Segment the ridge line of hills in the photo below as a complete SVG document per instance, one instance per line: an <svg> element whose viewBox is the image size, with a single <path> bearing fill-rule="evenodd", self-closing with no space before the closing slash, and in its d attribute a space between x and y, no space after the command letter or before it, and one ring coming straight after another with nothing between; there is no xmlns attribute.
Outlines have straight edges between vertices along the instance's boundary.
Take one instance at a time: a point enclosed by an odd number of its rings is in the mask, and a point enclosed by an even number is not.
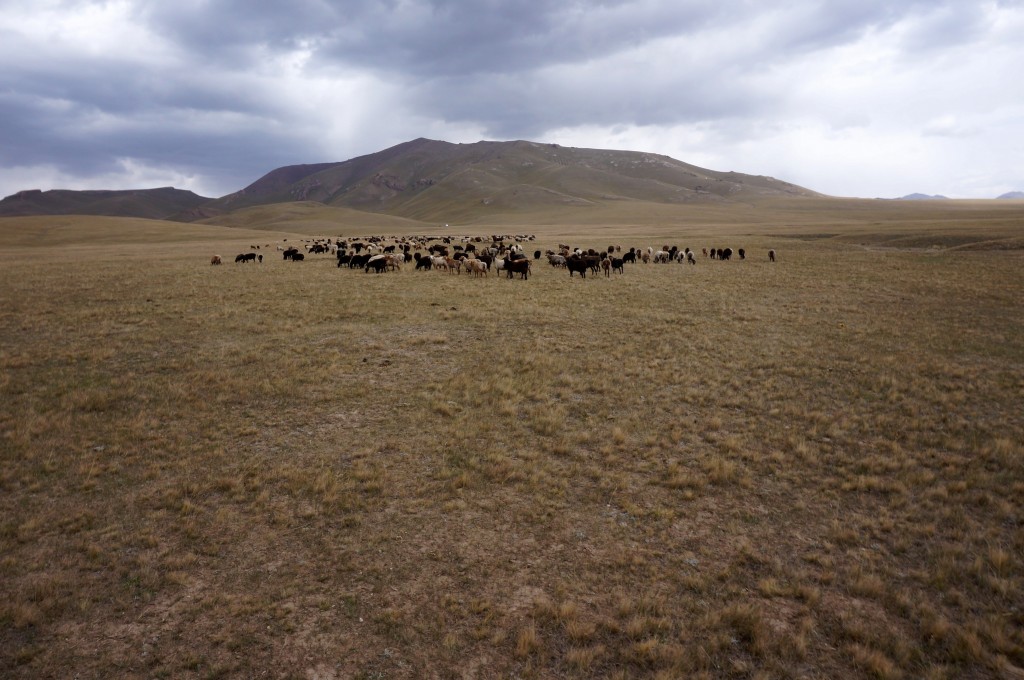
<svg viewBox="0 0 1024 680"><path fill-rule="evenodd" d="M203 197L189 191L170 188L113 191L25 190L0 200L0 216L55 215L81 214L175 220L185 222L210 221L239 210L270 204L307 202L421 221L445 221L549 207L587 207L613 201L639 201L674 204L748 201L759 196L821 196L815 192L774 178L703 169L662 155L640 152L578 148L524 141L459 144L419 138L378 152L335 163L298 164L276 168L240 190L218 198Z"/></svg>
<svg viewBox="0 0 1024 680"><path fill-rule="evenodd" d="M374 153L339 162L291 165L272 170L244 188L216 199L169 187L137 190L24 190L0 200L0 216L53 215L79 214L217 223L217 218L240 210L271 204L306 202L420 221L469 219L543 208L588 207L614 202L635 201L668 204L712 204L749 203L765 197L824 197L817 192L771 177L707 170L663 155L643 152L591 149L523 141L459 144L419 138ZM913 194L903 199L940 199L922 194ZM999 198L1024 198L1019 191Z"/></svg>

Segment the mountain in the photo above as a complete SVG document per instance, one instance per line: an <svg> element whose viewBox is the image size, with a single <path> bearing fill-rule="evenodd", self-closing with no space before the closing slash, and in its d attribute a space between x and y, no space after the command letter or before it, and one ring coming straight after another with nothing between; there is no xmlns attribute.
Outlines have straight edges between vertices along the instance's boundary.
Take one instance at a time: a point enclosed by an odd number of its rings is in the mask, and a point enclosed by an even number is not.
<svg viewBox="0 0 1024 680"><path fill-rule="evenodd" d="M1005 193L997 197L997 199L1024 199L1024 191L1010 191L1012 192Z"/></svg>
<svg viewBox="0 0 1024 680"><path fill-rule="evenodd" d="M131 190L91 190L85 191L63 190L25 190L4 198L0 203L0 216L61 215L95 215L160 219L169 219L184 212L190 211L212 200L189 191L176 189L171 187L153 189Z"/></svg>
<svg viewBox="0 0 1024 680"><path fill-rule="evenodd" d="M589 149L523 141L458 144L420 138L368 155L341 162L286 166L273 170L245 188L221 198L208 199L170 188L135 191L24 191L0 201L0 215L85 214L216 222L231 212L263 205L302 202L429 222L479 218L555 207L589 207L616 202L632 201L668 204L749 202L764 197L821 196L812 191L771 177L707 170L658 154L629 151Z"/></svg>
<svg viewBox="0 0 1024 680"><path fill-rule="evenodd" d="M912 193L895 200L948 200L948 197L940 195L928 195L920 193Z"/></svg>
<svg viewBox="0 0 1024 680"><path fill-rule="evenodd" d="M457 144L421 138L372 154L333 164L292 166L276 169L242 190L206 204L201 209L210 214L263 204L291 201L315 201L325 205L393 215L417 220L438 220L561 206L592 206L611 201L641 201L672 203L745 201L760 196L818 196L815 192L769 177L705 170L656 153L587 149L524 141Z"/></svg>

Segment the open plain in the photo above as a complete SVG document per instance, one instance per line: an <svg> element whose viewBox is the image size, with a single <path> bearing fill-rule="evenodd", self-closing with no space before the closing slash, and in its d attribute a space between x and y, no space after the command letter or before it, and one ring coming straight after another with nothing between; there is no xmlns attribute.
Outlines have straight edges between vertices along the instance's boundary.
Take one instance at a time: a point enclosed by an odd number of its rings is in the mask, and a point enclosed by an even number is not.
<svg viewBox="0 0 1024 680"><path fill-rule="evenodd" d="M451 226L359 221L355 211L261 209L224 226L94 217L3 218L0 229L0 675L15 678L564 678L1023 678L1024 658L1024 201L909 203L805 199L709 208L622 204L595 210L555 210ZM528 281L416 271L411 267L379 275L338 268L329 254L286 263L274 247L308 238L400 233L537 235L525 248L581 247L745 247L746 260L626 265L624 275L575 277L538 260ZM232 263L258 243L263 264Z"/></svg>

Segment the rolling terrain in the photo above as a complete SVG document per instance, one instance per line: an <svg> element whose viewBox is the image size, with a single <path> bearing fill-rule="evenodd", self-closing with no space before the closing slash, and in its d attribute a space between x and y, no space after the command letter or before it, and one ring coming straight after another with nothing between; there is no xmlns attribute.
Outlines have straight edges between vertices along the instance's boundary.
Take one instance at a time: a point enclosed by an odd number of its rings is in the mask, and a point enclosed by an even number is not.
<svg viewBox="0 0 1024 680"><path fill-rule="evenodd" d="M306 202L428 222L445 222L490 218L532 210L564 207L593 208L613 202L635 201L675 205L689 203L734 203L765 196L815 196L814 192L772 178L706 170L660 155L636 152L569 148L523 141L464 144L418 139L375 153L342 162L287 166L273 170L245 188L215 200L172 189L116 192L24 191L0 201L0 215L66 214L71 213L213 222L235 211L270 204Z"/></svg>

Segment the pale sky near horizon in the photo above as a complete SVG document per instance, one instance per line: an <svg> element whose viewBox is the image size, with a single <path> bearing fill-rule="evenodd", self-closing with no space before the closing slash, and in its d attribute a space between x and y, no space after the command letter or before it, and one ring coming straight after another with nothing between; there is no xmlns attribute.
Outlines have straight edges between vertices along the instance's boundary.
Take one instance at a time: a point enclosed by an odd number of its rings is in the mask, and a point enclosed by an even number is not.
<svg viewBox="0 0 1024 680"><path fill-rule="evenodd" d="M959 198L988 198L1024 189L1024 1L750 0L530 0L297 0L257 4L239 0L0 0L0 197L25 189L122 189L173 186L214 198L239 190L278 166L347 160L420 137L456 142L521 139L570 146L655 152L712 170L767 175L830 195L892 198L916 192Z"/></svg>

